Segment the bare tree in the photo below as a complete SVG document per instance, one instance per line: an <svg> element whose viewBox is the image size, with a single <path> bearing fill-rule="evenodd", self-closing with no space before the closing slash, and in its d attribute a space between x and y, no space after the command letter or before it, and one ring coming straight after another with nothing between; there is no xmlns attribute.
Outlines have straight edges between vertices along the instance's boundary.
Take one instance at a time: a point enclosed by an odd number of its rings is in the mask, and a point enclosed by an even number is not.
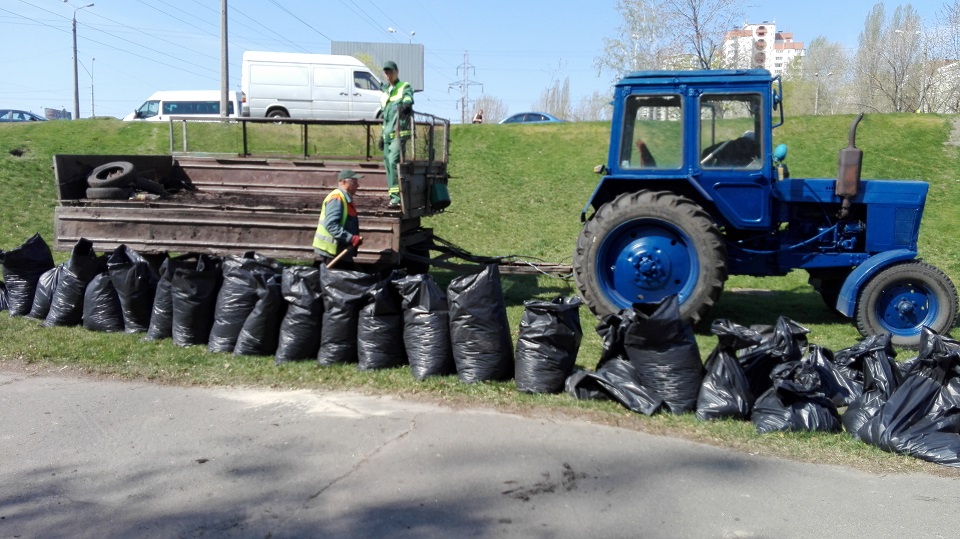
<svg viewBox="0 0 960 539"><path fill-rule="evenodd" d="M912 5L898 6L887 23L883 2L874 6L867 18L860 40L857 56L857 84L860 88L859 103L863 108L880 112L900 112L917 110L920 104L924 82L923 41L922 23L918 14Z"/></svg>
<svg viewBox="0 0 960 539"><path fill-rule="evenodd" d="M612 38L603 38L604 50L602 56L597 57L594 62L599 74L605 71L612 72L614 81L628 72L643 69L655 69L663 67L660 62L669 55L673 41L669 39L656 8L657 0L618 0L616 8L621 17L621 23L617 30L616 36Z"/></svg>
<svg viewBox="0 0 960 539"><path fill-rule="evenodd" d="M474 112L483 110L483 118L485 123L496 123L503 119L507 116L508 109L502 100L496 97L484 94L474 102Z"/></svg>
<svg viewBox="0 0 960 539"><path fill-rule="evenodd" d="M612 117L612 107L609 93L604 93L596 91L591 94L580 98L573 110L571 119L575 121L609 121Z"/></svg>
<svg viewBox="0 0 960 539"><path fill-rule="evenodd" d="M925 68L924 75L928 77L928 84L924 85L923 103L924 111L944 113L960 113L960 0L944 3L938 13L938 26L927 33L924 43Z"/></svg>
<svg viewBox="0 0 960 539"><path fill-rule="evenodd" d="M850 82L847 77L849 60L842 45L828 41L824 36L819 36L809 43L804 56L795 59L788 65L784 74L784 91L787 97L788 109L792 114L834 114L848 111L846 89Z"/></svg>
<svg viewBox="0 0 960 539"><path fill-rule="evenodd" d="M554 80L550 87L543 90L538 101L531 106L536 110L546 112L559 118L564 119L571 117L572 108L571 108L569 88L569 77L565 77L563 81L558 80Z"/></svg>
<svg viewBox="0 0 960 539"><path fill-rule="evenodd" d="M726 32L742 19L741 4L738 0L660 0L668 15L666 25L669 33L678 36L687 44L683 47L687 51L693 51L698 67L702 69L710 69L716 67Z"/></svg>

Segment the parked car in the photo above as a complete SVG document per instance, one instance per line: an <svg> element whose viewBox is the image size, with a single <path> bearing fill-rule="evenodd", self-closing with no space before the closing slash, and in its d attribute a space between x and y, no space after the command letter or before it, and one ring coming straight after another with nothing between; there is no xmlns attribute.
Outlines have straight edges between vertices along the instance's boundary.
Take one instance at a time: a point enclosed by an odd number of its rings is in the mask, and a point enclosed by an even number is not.
<svg viewBox="0 0 960 539"><path fill-rule="evenodd" d="M562 122L565 121L547 113L533 112L526 112L514 114L500 121L499 124L516 123L539 123Z"/></svg>
<svg viewBox="0 0 960 539"><path fill-rule="evenodd" d="M19 122L42 121L47 121L47 119L27 111L7 109L0 109L0 122Z"/></svg>

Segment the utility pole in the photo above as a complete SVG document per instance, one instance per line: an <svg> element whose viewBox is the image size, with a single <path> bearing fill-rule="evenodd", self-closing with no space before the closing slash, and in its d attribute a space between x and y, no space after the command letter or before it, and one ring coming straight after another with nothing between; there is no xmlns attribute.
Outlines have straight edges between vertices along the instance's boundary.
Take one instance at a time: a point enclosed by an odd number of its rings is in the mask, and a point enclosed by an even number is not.
<svg viewBox="0 0 960 539"><path fill-rule="evenodd" d="M228 50L228 0L221 0L221 87L220 110L220 116L224 118L228 116L229 90L229 73ZM236 116L240 116L240 111L235 111Z"/></svg>
<svg viewBox="0 0 960 539"><path fill-rule="evenodd" d="M91 1L89 4L75 8L73 14L72 20L73 70L74 96L74 119L80 119L79 94L78 67L77 27L76 15L79 10L95 6ZM72 7L67 0L63 0L68 6Z"/></svg>
<svg viewBox="0 0 960 539"><path fill-rule="evenodd" d="M461 109L461 123L467 123L467 111L470 104L469 93L470 86L481 86L483 84L469 79L469 73L474 70L473 66L469 63L469 56L468 51L464 51L464 62L458 68L458 72L462 71L462 78L458 81L449 84L448 89L453 88L458 89L461 93L460 107Z"/></svg>

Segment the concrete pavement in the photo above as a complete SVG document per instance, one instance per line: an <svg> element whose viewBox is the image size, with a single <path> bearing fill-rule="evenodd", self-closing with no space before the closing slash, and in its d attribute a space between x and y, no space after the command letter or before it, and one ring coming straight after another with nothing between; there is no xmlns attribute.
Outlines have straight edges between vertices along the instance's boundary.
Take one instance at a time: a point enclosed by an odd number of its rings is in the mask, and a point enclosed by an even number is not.
<svg viewBox="0 0 960 539"><path fill-rule="evenodd" d="M758 457L684 441L573 420L532 419L483 410L455 410L435 405L341 393L255 389L165 387L148 383L54 376L0 370L0 538L63 537L595 537L694 538L957 537L960 529L960 480L920 474L876 476L845 468Z"/></svg>

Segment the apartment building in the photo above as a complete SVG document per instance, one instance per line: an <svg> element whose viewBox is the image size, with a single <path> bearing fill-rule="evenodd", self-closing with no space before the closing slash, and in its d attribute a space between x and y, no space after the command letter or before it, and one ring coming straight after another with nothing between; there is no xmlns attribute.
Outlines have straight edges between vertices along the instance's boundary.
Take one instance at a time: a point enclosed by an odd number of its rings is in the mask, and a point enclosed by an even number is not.
<svg viewBox="0 0 960 539"><path fill-rule="evenodd" d="M774 74L782 75L791 61L804 55L804 49L803 42L794 41L793 32L778 31L775 22L764 22L756 24L746 24L741 28L732 30L726 34L723 45L723 52L726 63L724 67L733 68L764 68Z"/></svg>

